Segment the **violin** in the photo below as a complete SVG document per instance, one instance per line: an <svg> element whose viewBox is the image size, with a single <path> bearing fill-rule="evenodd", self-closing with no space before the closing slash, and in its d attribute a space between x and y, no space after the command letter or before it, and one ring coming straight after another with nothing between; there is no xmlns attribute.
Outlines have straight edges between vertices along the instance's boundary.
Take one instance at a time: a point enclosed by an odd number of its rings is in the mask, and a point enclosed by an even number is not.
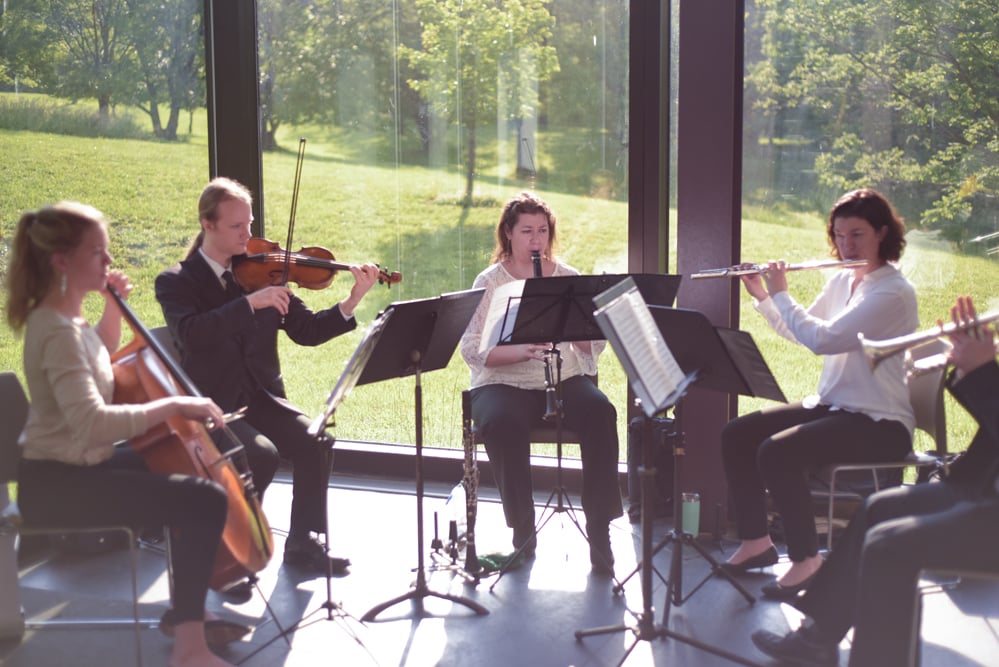
<svg viewBox="0 0 999 667"><path fill-rule="evenodd" d="M350 270L351 265L337 261L330 250L317 246L304 247L293 253L282 249L278 243L262 238L251 238L247 244L247 254L232 257L234 278L245 291L251 292L273 285L282 285L293 282L304 288L318 290L329 286L339 270ZM390 285L402 282L401 273L379 269L378 283Z"/></svg>
<svg viewBox="0 0 999 667"><path fill-rule="evenodd" d="M200 477L217 482L225 489L228 502L226 521L209 584L213 590L223 590L265 567L273 552L272 533L263 511L244 456L236 457L243 449L228 428L224 426L224 433L239 445L224 455L220 453L204 424L177 415L128 442L152 472L175 473ZM113 402L118 403L143 403L170 395L200 395L189 378L156 338L144 327L130 308L115 290L109 287L109 291L133 330L135 338L112 356L115 385ZM237 466L241 459L244 465Z"/></svg>

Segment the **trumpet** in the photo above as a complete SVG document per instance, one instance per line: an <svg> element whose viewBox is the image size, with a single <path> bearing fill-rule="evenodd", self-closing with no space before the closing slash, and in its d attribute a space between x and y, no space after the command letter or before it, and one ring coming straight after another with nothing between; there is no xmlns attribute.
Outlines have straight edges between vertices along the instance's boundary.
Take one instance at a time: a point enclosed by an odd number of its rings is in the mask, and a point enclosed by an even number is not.
<svg viewBox="0 0 999 667"><path fill-rule="evenodd" d="M768 264L753 264L751 265L735 265L730 267L714 269L707 269L690 275L690 279L720 278L747 275L762 274L768 270ZM854 268L867 265L867 260L846 260L842 261L815 261L796 264L790 264L785 267L787 271L793 271L817 269L831 269Z"/></svg>
<svg viewBox="0 0 999 667"><path fill-rule="evenodd" d="M977 316L975 320L961 324L949 323L928 330L894 338L876 341L865 339L862 333L858 333L858 338L872 371L884 360L903 352L909 351L956 333L999 321L999 311L991 311L985 314ZM946 354L938 354L911 363L911 370L918 372L927 372L946 365ZM993 332L994 339L997 333Z"/></svg>

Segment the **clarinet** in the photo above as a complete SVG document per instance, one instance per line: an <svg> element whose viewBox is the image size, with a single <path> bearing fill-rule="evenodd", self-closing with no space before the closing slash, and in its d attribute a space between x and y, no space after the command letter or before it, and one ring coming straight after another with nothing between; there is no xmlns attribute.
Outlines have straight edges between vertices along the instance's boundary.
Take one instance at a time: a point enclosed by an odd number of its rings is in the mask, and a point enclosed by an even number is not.
<svg viewBox="0 0 999 667"><path fill-rule="evenodd" d="M477 583L481 568L477 555L475 540L475 527L477 515L477 496L480 471L477 464L476 452L471 421L470 392L463 392L462 398L463 430L463 444L464 452L462 484L465 490L466 506L466 536L465 571L474 577Z"/></svg>
<svg viewBox="0 0 999 667"><path fill-rule="evenodd" d="M556 402L555 389L552 382L551 375L551 368L550 359L546 357L545 362L545 386L546 408L543 417L544 421L552 421L557 417L556 410ZM534 277L539 278L543 277L541 257L539 252L535 251L532 254L532 260Z"/></svg>

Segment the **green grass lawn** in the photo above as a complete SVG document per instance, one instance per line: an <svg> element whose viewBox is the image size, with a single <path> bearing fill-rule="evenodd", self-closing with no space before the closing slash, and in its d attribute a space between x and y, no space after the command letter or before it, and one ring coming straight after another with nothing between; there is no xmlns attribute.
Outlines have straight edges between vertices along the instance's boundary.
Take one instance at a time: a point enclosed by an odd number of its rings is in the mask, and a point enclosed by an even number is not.
<svg viewBox="0 0 999 667"><path fill-rule="evenodd" d="M301 348L283 339L281 353L290 399L310 415L317 415L363 332L363 326L390 302L428 297L469 287L491 252L499 203L525 184L496 177L478 182L477 199L488 204L465 209L457 204L464 183L461 173L410 166L396 168L352 161L340 147L320 142L309 145L303 171L293 246L324 245L343 262L375 261L404 275L402 283L389 289L375 287L358 310L361 329L317 348ZM153 280L161 270L179 260L197 228L196 199L208 177L205 138L196 133L180 143L78 137L39 132L0 130L0 236L9 239L20 212L59 199L78 199L100 208L112 222L112 250L118 267L127 271L136 286L130 303L148 327L164 323L153 293ZM901 268L918 289L923 326L946 314L955 294L972 294L983 310L994 308L999 264L988 259L961 256L929 238L912 232ZM585 273L626 271L627 203L549 191L538 185L559 216L563 258ZM338 439L413 443L413 378L358 387L338 411L334 433ZM778 257L798 261L826 257L823 219L799 215L784 221L743 221L744 257L755 262ZM753 335L786 395L792 400L814 391L821 362L805 349L788 343L769 330L744 293L742 327ZM425 445L460 447L460 393L468 384L468 371L457 353L447 368L423 376L425 423ZM288 150L264 156L266 235L284 245L295 165L295 154ZM601 386L623 413L627 381L612 351L601 358ZM951 400L948 409L951 449L965 447L975 425ZM800 302L809 303L826 278L819 271L792 273L791 292ZM318 309L341 299L350 287L349 275L323 291L297 290L310 305ZM0 367L20 370L20 343L6 326L0 327ZM742 399L741 413L767 402ZM621 419L622 455L626 424ZM294 136L289 134L283 143L294 145Z"/></svg>

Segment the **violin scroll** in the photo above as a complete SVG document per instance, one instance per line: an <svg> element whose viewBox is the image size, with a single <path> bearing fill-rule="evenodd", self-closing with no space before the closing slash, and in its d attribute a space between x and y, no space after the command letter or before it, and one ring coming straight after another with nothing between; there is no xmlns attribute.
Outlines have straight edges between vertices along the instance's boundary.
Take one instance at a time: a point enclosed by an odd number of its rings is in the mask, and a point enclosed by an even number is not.
<svg viewBox="0 0 999 667"><path fill-rule="evenodd" d="M378 280L379 284L384 284L389 287L402 281L402 276L400 272L396 271L389 272L379 266L379 275Z"/></svg>

